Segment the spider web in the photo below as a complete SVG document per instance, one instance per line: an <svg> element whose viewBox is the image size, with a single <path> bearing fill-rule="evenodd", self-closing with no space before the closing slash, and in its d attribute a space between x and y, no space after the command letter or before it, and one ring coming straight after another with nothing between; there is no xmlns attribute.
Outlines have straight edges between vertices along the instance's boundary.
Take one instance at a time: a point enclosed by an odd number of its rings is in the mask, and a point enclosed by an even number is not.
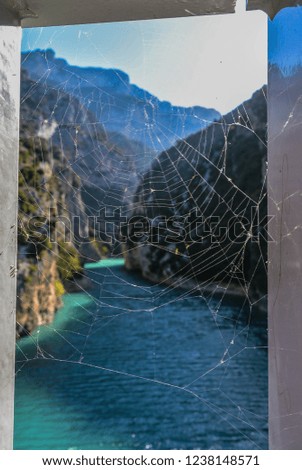
<svg viewBox="0 0 302 470"><path fill-rule="evenodd" d="M58 68L50 51L39 51L46 67L33 76L24 71L22 84L19 214L18 334L22 337L17 343L16 448L147 449L199 449L206 448L255 449L267 447L266 233L266 122L265 87L225 117L212 119L193 116L200 129L186 134L187 114L171 115L178 123L175 128L157 121L159 102L147 92L136 98L121 133L114 125L119 107L125 105L115 97L116 86L129 87L122 72L110 71L117 81L110 92L97 82L94 71L89 78L70 73L57 80ZM143 131L137 126L135 112L144 107ZM22 58L23 69L35 53L30 52ZM32 442L32 434L41 436Z"/></svg>

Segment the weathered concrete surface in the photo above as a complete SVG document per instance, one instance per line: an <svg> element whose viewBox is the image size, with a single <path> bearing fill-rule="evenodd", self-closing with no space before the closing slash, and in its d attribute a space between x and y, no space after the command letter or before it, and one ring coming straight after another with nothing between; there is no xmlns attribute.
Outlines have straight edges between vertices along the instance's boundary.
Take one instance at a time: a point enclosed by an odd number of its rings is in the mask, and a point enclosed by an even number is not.
<svg viewBox="0 0 302 470"><path fill-rule="evenodd" d="M0 166L1 184L0 207L0 290L1 294L0 315L0 449L12 449L13 429L15 349L15 315L16 293L16 277L15 273L17 249L17 228L18 172L19 122L19 100L21 28L13 26L0 27Z"/></svg>
<svg viewBox="0 0 302 470"><path fill-rule="evenodd" d="M277 66L272 66L269 71L268 101L269 109L268 181L269 201L269 212L274 218L270 223L269 232L274 241L269 244L269 264L268 268L269 302L269 424L271 449L302 449L302 297L302 160L301 156L302 142L301 124L302 120L302 67L296 68L289 76L284 76ZM280 33L279 41L270 42L275 46L275 57L280 50L280 59L282 59L282 44L286 37L292 37L292 24L290 15L295 13L292 8L285 17L279 18L278 25ZM292 54L290 48L286 54Z"/></svg>
<svg viewBox="0 0 302 470"><path fill-rule="evenodd" d="M16 22L20 21L23 27L49 26L69 24L78 24L119 21L124 21L191 16L212 14L231 13L235 11L236 0L91 0L87 1L79 0L0 0L0 25L12 24L10 18L14 17ZM248 0L248 10L263 10L272 18L283 8L302 4L302 0Z"/></svg>
<svg viewBox="0 0 302 470"><path fill-rule="evenodd" d="M17 26L20 25L20 21L14 12L10 11L2 2L1 0L0 1L0 26L3 25L8 25L12 26L13 25Z"/></svg>
<svg viewBox="0 0 302 470"><path fill-rule="evenodd" d="M17 0L0 0L0 4L5 5L16 17L22 19L22 27L31 27L70 24L78 24L117 21L123 21L190 16L210 14L231 13L235 11L235 6L236 0L85 0Z"/></svg>

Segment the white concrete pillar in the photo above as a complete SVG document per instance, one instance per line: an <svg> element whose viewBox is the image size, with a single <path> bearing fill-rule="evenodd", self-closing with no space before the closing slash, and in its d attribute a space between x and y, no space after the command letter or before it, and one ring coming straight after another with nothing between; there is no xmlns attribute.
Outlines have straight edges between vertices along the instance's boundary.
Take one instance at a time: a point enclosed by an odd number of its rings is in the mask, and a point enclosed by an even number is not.
<svg viewBox="0 0 302 470"><path fill-rule="evenodd" d="M269 243L268 288L269 316L269 427L271 449L302 449L302 98L302 48L300 31L302 30L302 8L289 8L280 12L274 20L269 23L269 54L271 61L269 72L268 99L268 129L269 133L268 152L268 178L269 214L275 216L270 225L270 234L275 241ZM301 64L289 71L288 64L296 62Z"/></svg>
<svg viewBox="0 0 302 470"><path fill-rule="evenodd" d="M13 443L14 386L15 367L15 315L16 293L17 235L18 168L19 134L20 67L21 28L17 26L0 26L0 215L0 290L1 294L0 311L0 450L12 449Z"/></svg>

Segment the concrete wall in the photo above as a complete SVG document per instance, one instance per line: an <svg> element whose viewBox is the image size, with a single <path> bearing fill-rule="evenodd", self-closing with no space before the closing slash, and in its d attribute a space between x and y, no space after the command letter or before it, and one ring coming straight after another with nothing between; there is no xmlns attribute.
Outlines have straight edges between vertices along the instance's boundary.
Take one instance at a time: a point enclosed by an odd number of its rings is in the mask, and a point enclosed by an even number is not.
<svg viewBox="0 0 302 470"><path fill-rule="evenodd" d="M14 379L15 359L15 336L16 270L17 210L18 172L19 115L20 53L21 28L13 26L0 27L0 169L1 181L0 212L0 287L1 297L0 320L0 434L0 449L8 449L12 448Z"/></svg>
<svg viewBox="0 0 302 470"><path fill-rule="evenodd" d="M0 4L3 4L18 17L22 20L22 27L31 27L69 24L90 23L117 21L124 21L188 16L234 12L236 0L108 0L29 0L0 0Z"/></svg>
<svg viewBox="0 0 302 470"><path fill-rule="evenodd" d="M212 14L231 13L235 11L236 0L109 0L51 0L0 0L0 25L7 25L7 14L12 15L16 21L20 21L23 27L32 27L71 24L78 24L117 21L125 21L190 16ZM256 9L263 9L270 17L274 17L281 8L302 4L302 0L248 0L247 8L251 10Z"/></svg>
<svg viewBox="0 0 302 470"><path fill-rule="evenodd" d="M268 171L269 214L275 216L270 225L269 230L274 242L269 243L269 265L268 269L269 299L269 413L270 449L302 449L302 274L302 134L301 130L302 116L302 66L296 68L286 75L282 73L282 67L294 58L301 61L302 57L302 45L299 41L299 33L302 29L302 9L291 8L279 13L274 22L269 24L269 40L272 58L276 63L270 67L268 92L269 118Z"/></svg>

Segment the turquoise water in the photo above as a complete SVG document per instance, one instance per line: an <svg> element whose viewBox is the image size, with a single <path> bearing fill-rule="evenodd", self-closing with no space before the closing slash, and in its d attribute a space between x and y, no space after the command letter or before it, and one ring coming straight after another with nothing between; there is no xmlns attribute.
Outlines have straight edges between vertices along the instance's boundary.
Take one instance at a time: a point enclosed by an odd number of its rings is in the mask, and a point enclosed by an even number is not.
<svg viewBox="0 0 302 470"><path fill-rule="evenodd" d="M267 448L267 378L266 325L261 316L255 313L250 317L248 311L235 301L224 299L218 308L218 299L211 298L204 300L198 295L149 283L125 271L121 261L115 265L106 262L88 266L87 273L93 283L90 292L65 295L63 308L58 312L52 325L41 327L32 337L23 339L17 344L17 360L15 422L15 449L21 449L226 449L250 449Z"/></svg>
<svg viewBox="0 0 302 470"><path fill-rule="evenodd" d="M115 267L124 265L124 259L118 258L111 258L107 259L103 259L96 263L86 263L84 266L84 268L88 269L107 268Z"/></svg>

